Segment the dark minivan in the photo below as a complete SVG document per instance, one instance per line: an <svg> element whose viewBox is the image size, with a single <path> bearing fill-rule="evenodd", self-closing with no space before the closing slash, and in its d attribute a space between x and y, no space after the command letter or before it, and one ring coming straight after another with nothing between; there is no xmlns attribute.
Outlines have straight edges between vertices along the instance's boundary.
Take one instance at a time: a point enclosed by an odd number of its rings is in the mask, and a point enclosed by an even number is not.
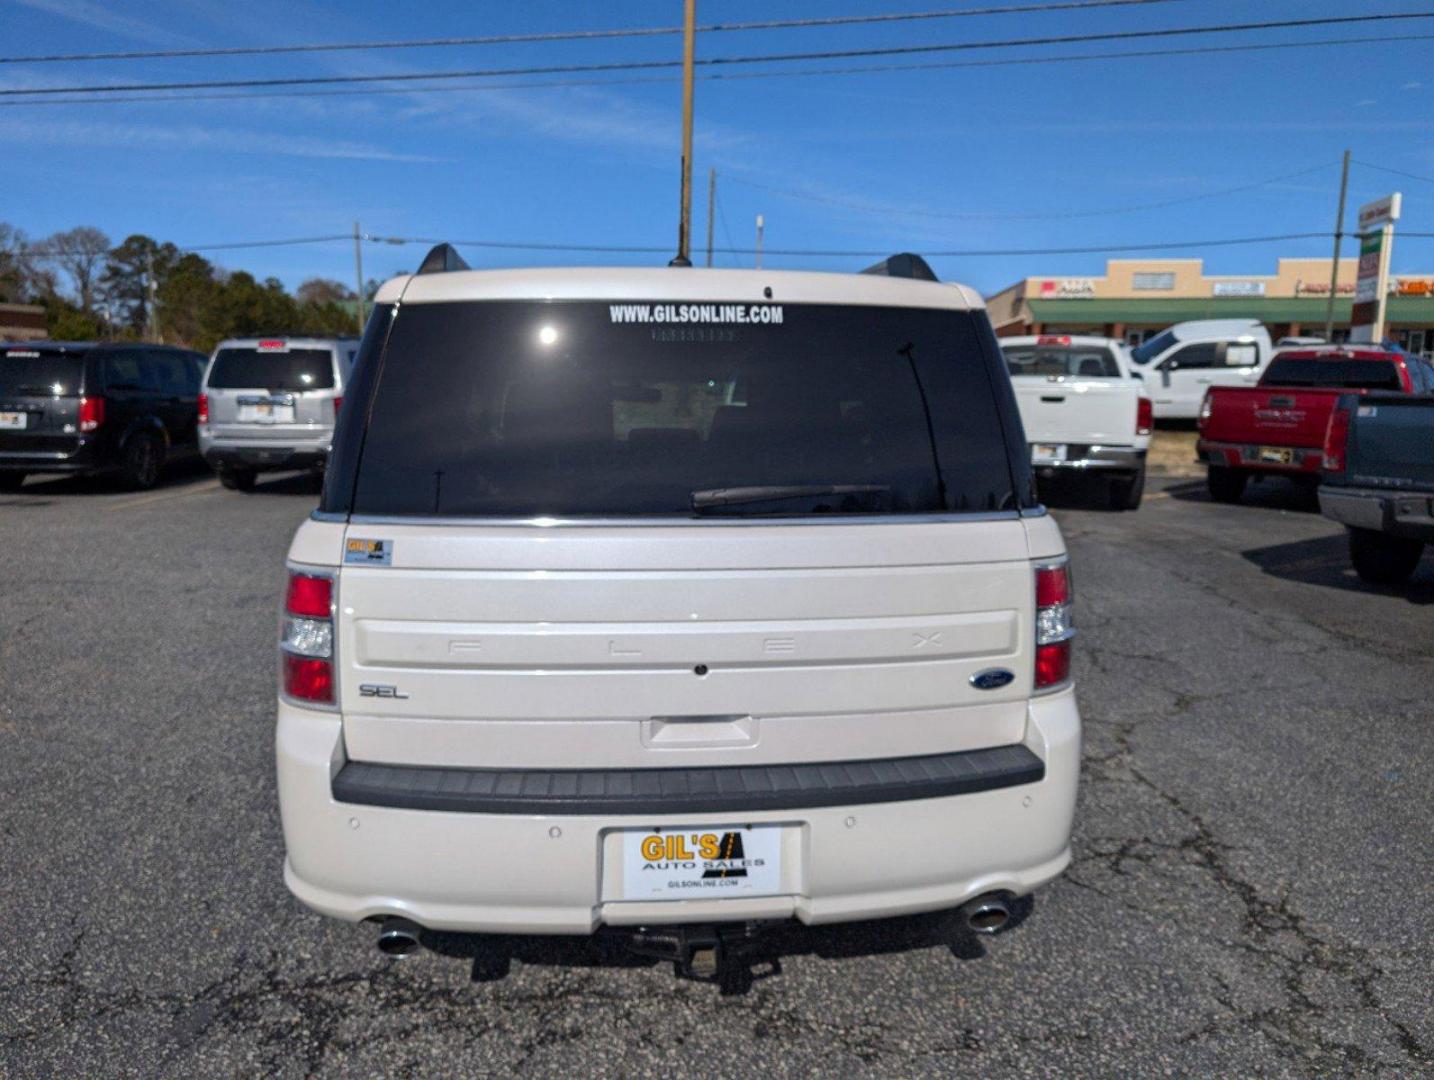
<svg viewBox="0 0 1434 1080"><path fill-rule="evenodd" d="M45 342L0 344L0 491L18 491L28 473L116 472L131 489L154 487L166 462L197 453L197 405L199 385L207 358L199 353L168 346L130 343Z"/></svg>

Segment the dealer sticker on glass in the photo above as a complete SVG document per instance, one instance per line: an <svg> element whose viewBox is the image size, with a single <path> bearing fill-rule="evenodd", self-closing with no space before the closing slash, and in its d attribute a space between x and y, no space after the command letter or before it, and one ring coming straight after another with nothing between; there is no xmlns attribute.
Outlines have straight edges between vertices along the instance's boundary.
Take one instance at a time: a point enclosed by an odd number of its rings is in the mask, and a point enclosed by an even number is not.
<svg viewBox="0 0 1434 1080"><path fill-rule="evenodd" d="M667 831L633 830L622 833L623 897L629 900L721 898L735 896L764 896L781 894L781 826L724 827Z"/></svg>

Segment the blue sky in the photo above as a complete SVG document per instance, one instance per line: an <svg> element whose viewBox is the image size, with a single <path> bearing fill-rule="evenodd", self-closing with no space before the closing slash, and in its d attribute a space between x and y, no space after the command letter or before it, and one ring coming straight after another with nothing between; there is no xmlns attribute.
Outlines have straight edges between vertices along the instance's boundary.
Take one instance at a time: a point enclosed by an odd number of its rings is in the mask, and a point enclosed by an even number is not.
<svg viewBox="0 0 1434 1080"><path fill-rule="evenodd" d="M1091 62L698 82L694 229L699 247L705 236L705 170L718 169L718 243L751 246L755 214L765 214L768 248L919 250L1100 246L1329 230L1332 224L1340 153L1349 146L1357 160L1434 178L1434 75L1428 75L1434 20L1376 26L1307 28L1240 35L1240 43L1385 36L1379 44ZM675 241L680 86L674 81L345 96L0 108L0 217L35 237L87 223L116 239L141 231L182 245L346 232L357 219L370 234L572 243L663 245ZM680 23L680 2L613 0L601 5L526 0L522 3L247 0L0 0L0 55L498 34ZM698 57L892 46L1428 9L1415 0L1177 0L1137 7L966 18L886 25L713 34L698 38ZM399 72L677 58L678 37L361 53L0 66L0 87ZM699 23L989 6L996 0L699 1ZM934 258L939 274L991 292L1027 274L1088 275L1103 271L1103 255ZM351 247L338 243L211 254L219 264L296 284L313 275L352 279ZM1434 183L1354 167L1351 205L1402 188L1406 230L1434 232ZM1326 255L1326 240L1167 252L1205 258L1210 273L1269 273L1278 255ZM473 266L652 261L658 258L466 249ZM925 63L1160 47L1134 42L911 57ZM366 246L366 274L381 277L417 265L422 247ZM1395 270L1434 271L1434 240L1395 239ZM852 270L864 259L768 256L765 265ZM1125 213L1122 208L1195 196L1304 171L1258 189ZM1237 40L1220 36L1167 42L1184 47ZM717 265L750 264L750 257L717 256Z"/></svg>

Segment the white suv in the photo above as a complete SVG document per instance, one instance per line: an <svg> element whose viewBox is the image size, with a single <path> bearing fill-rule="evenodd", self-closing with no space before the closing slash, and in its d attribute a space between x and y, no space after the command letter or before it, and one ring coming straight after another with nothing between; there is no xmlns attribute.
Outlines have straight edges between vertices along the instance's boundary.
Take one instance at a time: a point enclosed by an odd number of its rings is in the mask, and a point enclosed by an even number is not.
<svg viewBox="0 0 1434 1080"><path fill-rule="evenodd" d="M1011 899L1050 881L1066 868L1079 769L1080 723L1070 680L1071 584L1059 528L1034 501L1027 448L1006 368L979 296L969 288L896 276L686 269L540 269L470 272L445 247L379 291L339 424L321 506L293 537L282 631L276 758L290 889L306 904L335 918L384 922L380 946L397 954L416 947L423 929L586 935L605 925L669 934L677 960L696 965L733 927L794 918L810 925L959 907L973 930L999 930Z"/></svg>

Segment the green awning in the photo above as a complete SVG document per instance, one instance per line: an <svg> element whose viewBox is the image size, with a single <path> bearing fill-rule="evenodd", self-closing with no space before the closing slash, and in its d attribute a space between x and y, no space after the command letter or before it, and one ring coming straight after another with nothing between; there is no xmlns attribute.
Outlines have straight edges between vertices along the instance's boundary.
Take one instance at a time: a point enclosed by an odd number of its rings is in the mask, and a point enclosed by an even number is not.
<svg viewBox="0 0 1434 1080"><path fill-rule="evenodd" d="M1308 325L1324 322L1327 300L1319 297L1279 298L1214 297L1177 299L1030 299L1033 322L1060 324L1145 324L1168 325L1189 320L1219 318L1253 318L1268 324L1297 322ZM1396 297L1389 298L1386 309L1387 323L1434 325L1434 297ZM1349 323L1353 299L1344 297L1335 300L1334 315L1336 323Z"/></svg>

